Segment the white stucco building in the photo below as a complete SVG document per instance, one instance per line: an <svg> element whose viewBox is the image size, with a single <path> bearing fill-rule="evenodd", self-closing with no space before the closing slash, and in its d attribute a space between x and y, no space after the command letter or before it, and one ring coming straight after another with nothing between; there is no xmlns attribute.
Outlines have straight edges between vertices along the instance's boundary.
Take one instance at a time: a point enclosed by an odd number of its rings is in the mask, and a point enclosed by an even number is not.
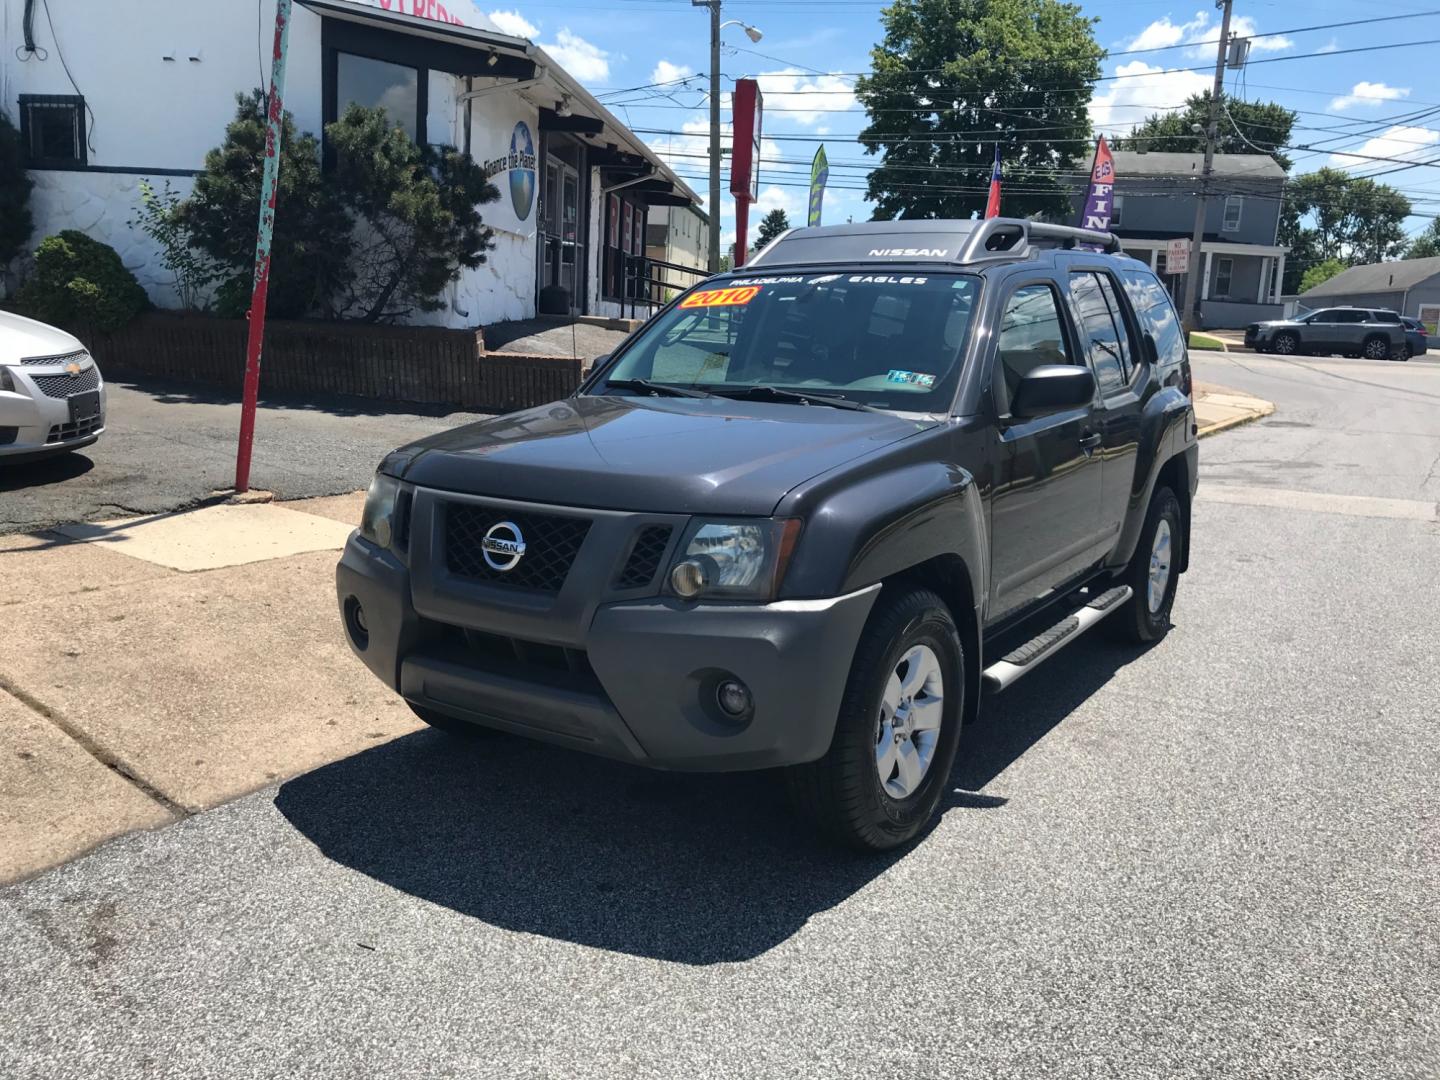
<svg viewBox="0 0 1440 1080"><path fill-rule="evenodd" d="M502 198L481 210L497 241L486 264L451 285L445 310L421 317L426 323L466 327L531 316L543 307L603 315L647 314L643 263L647 215L653 206L692 206L697 197L656 155L541 49L524 39L507 35L464 5L468 26L434 0L294 0L284 102L300 130L317 134L351 102L382 106L418 140L459 146L491 171ZM48 0L49 20L39 0L0 0L0 105L24 134L33 180L34 243L64 228L79 229L115 247L160 307L177 303L172 282L150 240L130 225L142 178L186 192L208 149L218 145L235 110L235 95L268 83L275 0L193 0L183 5L144 0Z"/></svg>

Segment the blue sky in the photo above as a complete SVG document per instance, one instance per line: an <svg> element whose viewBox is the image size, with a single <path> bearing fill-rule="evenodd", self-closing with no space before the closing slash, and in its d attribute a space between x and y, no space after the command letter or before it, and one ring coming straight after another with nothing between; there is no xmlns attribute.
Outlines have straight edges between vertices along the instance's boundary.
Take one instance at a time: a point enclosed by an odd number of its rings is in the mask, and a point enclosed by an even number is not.
<svg viewBox="0 0 1440 1080"><path fill-rule="evenodd" d="M1301 3L1239 1L1233 28L1252 37L1251 66L1243 73L1227 71L1227 90L1254 99L1273 100L1301 112L1293 141L1317 149L1292 153L1296 174L1330 164L1363 175L1399 168L1398 162L1440 158L1440 77L1432 60L1438 45L1353 53L1344 50L1440 38L1440 16L1423 16L1416 0L1387 5L1320 0ZM795 223L803 214L809 159L823 138L832 167L824 214L827 223L870 217L861 191L870 159L853 140L866 119L850 93L854 73L867 69L870 49L880 37L880 4L860 0L728 0L722 17L756 25L765 35L757 45L737 25L723 31L722 69L727 88L736 76L759 76L766 100L764 165L753 219L779 205ZM706 191L705 152L709 14L686 0L617 0L613 3L538 1L475 5L494 25L535 40L661 152L699 193ZM1104 74L1090 111L1098 131L1121 134L1137 121L1209 86L1213 72L1175 70L1213 64L1219 13L1207 2L1182 4L1151 0L1095 0L1080 7L1098 20L1096 37L1109 51L1144 50L1106 60ZM1411 197L1418 213L1408 224L1411 231L1422 229L1440 206L1440 167L1413 167L1382 177ZM1394 15L1405 16L1395 21L1301 32L1295 28ZM728 242L733 233L733 204L727 195L721 221Z"/></svg>

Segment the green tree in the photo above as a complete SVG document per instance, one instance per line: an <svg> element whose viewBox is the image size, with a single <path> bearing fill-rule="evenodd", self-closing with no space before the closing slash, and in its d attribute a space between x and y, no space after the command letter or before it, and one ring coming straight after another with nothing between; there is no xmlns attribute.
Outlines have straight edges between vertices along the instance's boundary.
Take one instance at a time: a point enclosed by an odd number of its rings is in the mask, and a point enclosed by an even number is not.
<svg viewBox="0 0 1440 1080"><path fill-rule="evenodd" d="M1413 259L1435 257L1440 256L1440 218L1432 218L1424 230L1410 242L1405 251L1405 257Z"/></svg>
<svg viewBox="0 0 1440 1080"><path fill-rule="evenodd" d="M1092 34L1095 19L1083 15L1078 5L1052 0L896 0L880 12L885 37L872 51L872 73L857 80L856 95L869 113L869 123L859 136L868 153L881 153L881 163L868 177L868 197L876 202L874 218L964 218L985 208L995 144L1000 143L1007 183L1002 210L1011 217L1043 212L1062 217L1070 213L1070 187L1060 173L1075 169L1091 135L1088 106L1104 53Z"/></svg>
<svg viewBox="0 0 1440 1080"><path fill-rule="evenodd" d="M1274 102L1244 101L1221 94L1222 111L1218 115L1216 153L1233 154L1269 153L1288 173L1292 161L1282 150L1289 142L1297 114ZM1117 137L1112 144L1116 150L1202 153L1205 148L1204 128L1208 121L1211 93L1206 91L1188 99L1183 110L1153 114L1140 123L1129 135Z"/></svg>
<svg viewBox="0 0 1440 1080"><path fill-rule="evenodd" d="M1310 266L1305 270L1299 281L1298 292L1303 293L1319 285L1347 269L1348 265L1345 261L1338 259L1328 259Z"/></svg>
<svg viewBox="0 0 1440 1080"><path fill-rule="evenodd" d="M177 296L183 310L203 309L205 290L220 277L220 273L208 257L192 245L191 233L185 222L183 201L167 179L158 192L146 178L140 181L140 200L128 224L146 234L160 248L162 264L172 273Z"/></svg>
<svg viewBox="0 0 1440 1080"><path fill-rule="evenodd" d="M1332 258L1351 265L1397 257L1405 250L1407 239L1402 225L1413 209L1409 200L1397 190L1367 177L1355 177L1343 170L1327 167L1296 177L1287 185L1285 210L1282 215L1280 241L1290 248L1297 269L1287 273L1287 292L1306 267Z"/></svg>
<svg viewBox="0 0 1440 1080"><path fill-rule="evenodd" d="M337 297L336 315L371 322L397 319L417 311L434 311L443 307L439 294L461 269L481 266L493 244L491 231L484 226L478 206L499 199L499 193L478 164L452 147L418 145L380 109L352 105L340 119L326 127L327 142L335 157L333 183L357 225L351 273Z"/></svg>
<svg viewBox="0 0 1440 1080"><path fill-rule="evenodd" d="M33 184L24 167L24 156L19 133L5 114L0 111L0 267L7 263L24 249L29 240L33 225L28 203Z"/></svg>
<svg viewBox="0 0 1440 1080"><path fill-rule="evenodd" d="M282 138L267 307L272 317L295 318L328 308L343 281L351 248L351 221L333 184L323 182L319 143L312 135L298 133L288 112L282 117ZM204 171L196 178L192 194L178 209L178 224L188 233L189 243L219 266L218 311L227 316L239 316L248 308L254 267L257 223L266 136L263 94L258 90L237 96L237 113L226 129L224 143L206 154Z"/></svg>
<svg viewBox="0 0 1440 1080"><path fill-rule="evenodd" d="M764 247L791 227L788 218L783 209L778 208L770 210L761 221L758 228L756 238L752 250L758 250Z"/></svg>

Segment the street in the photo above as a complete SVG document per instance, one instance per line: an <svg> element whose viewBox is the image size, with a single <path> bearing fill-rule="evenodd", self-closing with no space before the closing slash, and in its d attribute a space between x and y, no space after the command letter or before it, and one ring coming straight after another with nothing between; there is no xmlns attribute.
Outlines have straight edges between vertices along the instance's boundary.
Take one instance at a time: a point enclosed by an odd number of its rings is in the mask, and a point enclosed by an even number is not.
<svg viewBox="0 0 1440 1080"><path fill-rule="evenodd" d="M1275 401L1276 415L1204 441L1191 570L1181 582L1171 635L1147 652L1088 637L996 700L965 737L942 818L913 850L866 858L826 848L794 820L772 775L658 775L504 737L458 742L427 730L397 738L164 828L131 834L78 861L0 891L0 1076L20 1078L189 1076L920 1077L1433 1077L1440 1054L1440 857L1434 616L1440 597L1440 366L1230 354L1195 354L1195 377ZM386 447L439 418L326 417L337 443L282 441L289 413L262 416L256 482L292 493L359 488ZM226 483L228 427L217 418L211 434L175 434L212 464L196 494ZM112 391L117 425L93 456L118 462L128 410L162 405ZM44 505L28 503L19 517L45 521ZM305 654L275 659L304 669Z"/></svg>
<svg viewBox="0 0 1440 1080"><path fill-rule="evenodd" d="M0 463L0 534L29 531L68 521L105 519L178 510L202 502L211 492L233 486L239 418L238 397L223 390L149 380L139 383L124 379L108 383L107 431L97 443L76 453L26 464ZM427 434L467 422L469 414L417 415L415 405L396 409L376 401L317 397L308 401L281 398L262 400L257 421L251 485L290 499L345 493L365 487L380 458L392 448Z"/></svg>

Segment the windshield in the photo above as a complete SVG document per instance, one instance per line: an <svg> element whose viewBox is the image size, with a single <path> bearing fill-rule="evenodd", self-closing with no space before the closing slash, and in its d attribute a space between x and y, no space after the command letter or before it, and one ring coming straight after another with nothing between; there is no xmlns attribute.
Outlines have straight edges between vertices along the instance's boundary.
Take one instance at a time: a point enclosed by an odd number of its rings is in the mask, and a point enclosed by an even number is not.
<svg viewBox="0 0 1440 1080"><path fill-rule="evenodd" d="M828 274L747 277L702 285L645 327L592 393L642 393L656 386L681 387L737 396L756 386L838 397L872 407L921 412L947 412L959 377L959 357L966 341L978 293L976 277L948 274Z"/></svg>

